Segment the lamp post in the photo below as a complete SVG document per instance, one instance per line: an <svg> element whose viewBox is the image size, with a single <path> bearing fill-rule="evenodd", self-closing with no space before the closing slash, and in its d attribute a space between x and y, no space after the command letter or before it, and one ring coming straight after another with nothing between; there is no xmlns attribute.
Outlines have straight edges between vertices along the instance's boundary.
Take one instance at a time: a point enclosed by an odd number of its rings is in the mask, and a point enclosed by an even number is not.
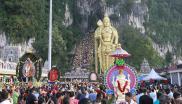
<svg viewBox="0 0 182 104"><path fill-rule="evenodd" d="M50 7L49 20L49 41L48 54L48 71L51 70L51 65L52 55L51 57L52 53L52 0L50 0Z"/></svg>

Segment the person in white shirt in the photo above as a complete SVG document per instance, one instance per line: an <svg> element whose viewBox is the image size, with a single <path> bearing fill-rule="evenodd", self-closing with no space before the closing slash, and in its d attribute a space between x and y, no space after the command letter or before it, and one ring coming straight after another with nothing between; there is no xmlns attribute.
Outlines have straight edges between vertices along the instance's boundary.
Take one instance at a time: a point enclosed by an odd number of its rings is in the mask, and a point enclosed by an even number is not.
<svg viewBox="0 0 182 104"><path fill-rule="evenodd" d="M168 96L173 99L173 92L171 90L170 93L169 92Z"/></svg>
<svg viewBox="0 0 182 104"><path fill-rule="evenodd" d="M166 89L165 92L168 94L166 95L172 99L173 99L173 93L170 89Z"/></svg>
<svg viewBox="0 0 182 104"><path fill-rule="evenodd" d="M150 91L149 95L153 100L154 103L157 99L157 95L155 90L153 89L151 89L151 93Z"/></svg>

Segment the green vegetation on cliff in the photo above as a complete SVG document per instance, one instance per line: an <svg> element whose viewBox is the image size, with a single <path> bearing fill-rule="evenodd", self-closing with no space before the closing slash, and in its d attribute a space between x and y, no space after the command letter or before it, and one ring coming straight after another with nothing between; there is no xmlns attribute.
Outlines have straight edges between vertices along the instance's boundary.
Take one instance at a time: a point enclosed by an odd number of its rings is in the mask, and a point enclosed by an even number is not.
<svg viewBox="0 0 182 104"><path fill-rule="evenodd" d="M20 43L28 40L33 37L35 38L35 42L32 46L36 49L36 53L42 57L44 61L47 60L48 44L48 32L49 10L49 0L17 0L1 0L0 3L0 30L5 32L7 37L8 37L9 42L14 43ZM52 54L53 65L56 65L61 69L69 68L68 67L70 63L69 57L69 53L73 48L75 44L80 38L81 34L76 26L77 25L73 26L66 27L62 24L64 17L65 9L65 5L68 4L68 6L73 7L73 0L54 0L53 3L53 33ZM71 13L73 10L73 8L70 8Z"/></svg>
<svg viewBox="0 0 182 104"><path fill-rule="evenodd" d="M169 41L177 47L174 51L178 54L182 54L182 52L177 50L182 48L181 44L182 42L182 4L182 0L148 0L147 3L149 10L149 17L146 16L146 21L147 21L144 25L146 29L147 33L149 37L141 35L138 30L126 24L122 28L122 32L119 31L121 39L121 43L125 50L126 50L133 55L126 61L130 64L138 69L141 63L144 58L148 59L150 64L155 67L164 65L164 59L160 58L152 47L152 39L157 43L165 44ZM6 32L7 37L10 42L19 43L34 37L36 42L32 45L36 49L36 53L41 56L45 60L47 60L48 42L48 31L49 9L49 0L0 0L0 30ZM53 0L53 61L53 65L57 65L61 69L66 69L70 66L71 60L71 53L76 43L80 41L83 36L80 29L81 25L80 21L88 22L89 25L88 28L96 26L97 21L98 17L102 17L101 14L101 10L91 11L92 12L97 12L97 16L93 13L84 17L80 12L76 5L79 0ZM120 9L118 9L121 16L130 14L131 10L134 0L106 0L107 6L113 7L117 4L120 4ZM63 25L65 9L66 4L68 5L73 21L72 25L66 27ZM166 62L168 65L171 61L171 53L167 53ZM110 17L116 21L119 19L115 13ZM141 0L145 2L147 0Z"/></svg>
<svg viewBox="0 0 182 104"><path fill-rule="evenodd" d="M148 17L146 17L147 23L146 21L145 26L150 37L156 42L160 44L167 44L168 42L172 43L172 44L175 48L172 52L178 55L182 55L181 48L182 50L182 44L181 46L182 40L182 0L148 0L149 15L149 19Z"/></svg>
<svg viewBox="0 0 182 104"><path fill-rule="evenodd" d="M48 18L46 17L48 16L46 7L47 3L45 0L33 0L29 1L23 0L1 0L0 3L0 26L2 30L6 32L6 36L12 41L18 43L16 42L21 42L27 40L32 37L35 37L41 35L46 34L47 22Z"/></svg>
<svg viewBox="0 0 182 104"><path fill-rule="evenodd" d="M130 56L127 60L128 64L129 64L136 67L138 69L140 69L140 65L143 61L144 58L148 59L149 62L152 67L160 67L164 65L164 60L159 56L158 55L154 49L153 50L151 39L145 36L142 36L140 32L139 31L139 30L132 28L134 27L129 26L125 26L122 33L122 37L121 44L122 42L122 47L126 50L131 54L131 58Z"/></svg>

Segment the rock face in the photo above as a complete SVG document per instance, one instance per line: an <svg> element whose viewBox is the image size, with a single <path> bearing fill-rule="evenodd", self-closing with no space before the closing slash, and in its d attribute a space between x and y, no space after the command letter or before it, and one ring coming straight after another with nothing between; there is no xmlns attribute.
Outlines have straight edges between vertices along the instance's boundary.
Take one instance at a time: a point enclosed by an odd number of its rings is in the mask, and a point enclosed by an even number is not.
<svg viewBox="0 0 182 104"><path fill-rule="evenodd" d="M141 2L140 0L129 2L128 2L125 0L119 0L121 1L113 0L116 2L112 3L108 2L104 0L76 0L76 10L78 15L80 15L81 19L80 24L81 28L85 31L92 29L88 26L93 26L93 22L95 22L103 17L103 16L106 12L110 17L113 24L118 27L128 24L140 29L143 34L145 31L143 24L145 22L144 17L147 16L148 8L146 4ZM124 6L129 6L128 9L129 10L124 10Z"/></svg>
<svg viewBox="0 0 182 104"><path fill-rule="evenodd" d="M123 27L123 26L128 25L132 26L135 28L140 30L141 34L145 35L146 33L146 29L149 29L144 26L145 21L146 22L149 21L149 16L150 18L149 12L148 14L149 11L146 0L76 0L75 9L76 7L76 13L79 18L80 19L76 19L79 21L79 26L83 33L85 33L89 31L93 31L94 30L96 26L96 22L103 17L103 16L106 12L109 16L111 20L113 25L119 30L122 31ZM157 51L160 56L165 57L167 51L172 52L175 48L170 43L170 42L167 44L163 44L162 46L154 42L153 43L153 48Z"/></svg>
<svg viewBox="0 0 182 104"><path fill-rule="evenodd" d="M173 45L170 38L174 36L163 36L165 33L161 35L161 40L155 40L155 37L158 38L159 32L150 28L146 25L149 20L154 28L155 27L159 28L154 24L150 21L153 17L155 20L155 16L152 15L151 11L151 7L156 9L153 14L156 14L163 13L161 8L160 5L158 9L156 4L160 4L162 6L164 6L163 9L167 8L167 10L163 10L168 12L168 7L170 6L164 3L168 3L168 1L167 2L163 1L155 2L152 6L147 4L150 2L153 2L153 0L58 0L53 2L54 6L53 10L58 10L57 13L53 12L53 25L56 24L62 24L58 26L52 26L54 30L54 27L59 27L60 33L63 33L63 39L67 39L75 42L79 40L79 39L72 39L75 35L69 39L67 34L80 34L80 30L82 35L79 36L80 40L88 35L87 33L93 33L93 32L97 26L97 24L96 24L98 20L103 18L103 17L106 12L109 16L111 20L113 26L117 29L120 36L120 39L123 38L121 33L123 32L124 28L125 27L129 25L139 30L142 36L148 37L152 38L153 44L153 48L158 52L160 56L165 57L167 51L168 51L175 55L174 51L178 50L180 54L182 49L176 48L175 43L179 43L182 41L180 37L182 36L176 36ZM5 34L3 32L1 36L0 34L0 48L1 48L10 43L11 42L6 42ZM48 8L48 0L47 2L45 1L47 4L43 4L40 6L45 6L45 13L39 13L43 15L44 15L48 13L46 10ZM21 47L24 52L28 44L27 43L20 44ZM172 16L171 14L167 12L167 13L173 17L177 17L181 15L175 15L178 11L176 12L174 9ZM174 24L172 24L173 28L175 28L171 30L176 30L176 28L180 28L180 23L178 27ZM160 44L164 37L167 41L166 44ZM175 4L171 4L174 8L179 6L180 8L181 6L180 1L179 5ZM164 23L163 23L167 28L168 26L168 22ZM47 31L46 26L41 26ZM179 22L181 22L181 18L179 18ZM151 33L147 33L148 31L149 29ZM29 35L25 33L21 35ZM169 0L171 3L172 3L172 0ZM35 35L31 35L29 38ZM181 43L177 45L181 46ZM0 53L2 53L1 49L0 49ZM63 25L64 28L60 27ZM55 15L55 14L59 14L60 15ZM47 25L48 23L49 22L45 23ZM156 18L157 24L158 22ZM169 21L169 25L171 25L170 23ZM173 31L171 34L173 35ZM179 34L182 32L178 32ZM47 18L49 17L44 16ZM70 44L67 45L71 46ZM57 4L57 6L54 5ZM171 12L170 9L169 12ZM166 21L165 18L164 21ZM176 19L171 19L174 20ZM176 40L179 39L178 41Z"/></svg>
<svg viewBox="0 0 182 104"><path fill-rule="evenodd" d="M149 19L149 15L147 14L148 10L148 8L146 4L145 3L141 3L141 1L139 0L135 2L132 8L132 11L130 15L129 16L129 25L131 25L136 28L140 29L140 32L144 34L145 33L145 29L144 25L143 25L145 21L145 16L147 21Z"/></svg>
<svg viewBox="0 0 182 104"><path fill-rule="evenodd" d="M0 48L4 47L6 44L6 38L5 33L0 33Z"/></svg>
<svg viewBox="0 0 182 104"><path fill-rule="evenodd" d="M93 24L97 24L96 23L95 21L102 17L102 15L104 12L104 5L102 1L98 0L76 0L75 7L75 11L73 12L77 12L75 14L77 15L75 15L76 17L74 18L78 19L75 21L79 21L76 23L79 24L80 27L82 31L83 32L85 33L93 29Z"/></svg>
<svg viewBox="0 0 182 104"><path fill-rule="evenodd" d="M65 14L64 12L65 19L64 17L63 25L67 26L66 27L70 26L73 22L73 19L69 9L68 4L66 4L65 9Z"/></svg>
<svg viewBox="0 0 182 104"><path fill-rule="evenodd" d="M74 13L76 14L74 17L77 22L78 20L77 24L79 24L79 26L83 33L85 33L89 31L93 31L95 29L97 21L102 18L103 18L104 14L107 13L111 19L113 25L118 28L122 29L123 26L128 24L136 28L140 29L141 33L145 34L145 29L143 25L145 21L144 17L148 17L147 11L148 13L148 8L146 4L141 2L140 0L136 1L129 2L126 0L114 0L114 2L106 2L109 0L76 0ZM126 11L126 6L128 6Z"/></svg>
<svg viewBox="0 0 182 104"><path fill-rule="evenodd" d="M34 38L29 39L29 41L27 42L17 44L13 44L10 42L6 41L7 39L6 35L4 34L6 33L2 33L1 35L0 33L0 59L4 61L14 62L18 62L20 57L26 52L34 51L32 44L35 40Z"/></svg>
<svg viewBox="0 0 182 104"><path fill-rule="evenodd" d="M88 31L93 32L95 29L97 25L96 24L99 19L103 18L104 14L110 15L109 16L113 25L119 30L119 34L121 34L121 32L124 26L126 25L130 25L138 29L139 29L142 34L145 34L145 29L143 25L145 21L145 17L148 17L147 11L148 13L148 8L146 4L141 2L142 1L136 1L128 2L128 0L113 0L117 2L108 2L108 0L76 0L75 5L75 9L74 14L77 14L73 17L77 25L79 25L79 27L83 34L86 34ZM76 55L73 62L74 67L82 67L84 62L80 61L84 59L86 63L88 59L87 57L89 56L82 54L86 51L81 51L86 49L82 49L83 45L81 44L76 48L78 49L76 53L75 52ZM88 43L92 43L89 38L88 42L89 41ZM127 5L127 9L125 8ZM87 33L87 35L86 38L88 35Z"/></svg>
<svg viewBox="0 0 182 104"><path fill-rule="evenodd" d="M168 51L172 53L174 48L173 47L168 41L168 44L164 45L160 45L155 43L154 41L153 43L153 47L158 53L158 54L164 58L165 58L165 56Z"/></svg>

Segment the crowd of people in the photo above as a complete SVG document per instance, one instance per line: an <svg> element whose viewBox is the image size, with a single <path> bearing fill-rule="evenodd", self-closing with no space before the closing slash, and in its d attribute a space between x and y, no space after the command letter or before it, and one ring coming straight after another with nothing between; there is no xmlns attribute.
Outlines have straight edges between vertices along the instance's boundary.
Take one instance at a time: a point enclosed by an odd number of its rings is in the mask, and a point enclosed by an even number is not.
<svg viewBox="0 0 182 104"><path fill-rule="evenodd" d="M1 88L0 95L0 104L115 104L117 97L114 92L114 91L106 89L107 88L103 85L99 83L83 83L61 84L48 84L37 87L33 86L32 82L28 82L30 83L19 85L6 85L6 84ZM129 92L125 94L125 98L126 102L125 104L182 104L182 100L181 96L182 88L178 86L166 85L167 86L159 85L150 85L152 86L139 87L134 91Z"/></svg>

